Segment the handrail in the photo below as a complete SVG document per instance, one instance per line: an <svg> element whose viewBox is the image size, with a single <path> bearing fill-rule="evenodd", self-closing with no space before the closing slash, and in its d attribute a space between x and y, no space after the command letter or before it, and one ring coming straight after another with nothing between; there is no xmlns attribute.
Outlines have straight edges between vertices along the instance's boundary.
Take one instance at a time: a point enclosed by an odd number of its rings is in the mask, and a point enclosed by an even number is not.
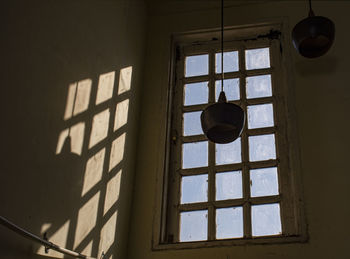
<svg viewBox="0 0 350 259"><path fill-rule="evenodd" d="M45 246L46 249L52 249L58 252L78 258L89 259L95 259L95 258L84 255L78 252L73 251L65 248L63 248L53 243L43 239L25 230L11 222L5 218L1 216L0 217L0 224L1 224L19 234L27 238L32 240Z"/></svg>

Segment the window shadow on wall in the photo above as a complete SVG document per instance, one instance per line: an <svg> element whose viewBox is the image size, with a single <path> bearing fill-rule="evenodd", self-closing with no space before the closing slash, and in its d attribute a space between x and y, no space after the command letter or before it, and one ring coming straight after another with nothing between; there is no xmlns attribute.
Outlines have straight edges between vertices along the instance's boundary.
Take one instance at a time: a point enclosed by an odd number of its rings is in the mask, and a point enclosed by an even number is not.
<svg viewBox="0 0 350 259"><path fill-rule="evenodd" d="M46 235L49 241L61 246L100 259L103 252L105 258L117 258L114 254L118 247L118 232L122 223L118 219L124 211L120 211L120 201L123 195L124 188L123 183L125 171L125 157L128 140L128 118L131 90L132 66L120 69L119 74L114 71L100 75L97 83L90 79L86 79L75 82L68 86L67 97L62 126L57 137L56 153L47 170L51 177L42 198L44 205L39 210L41 224L37 228L37 234ZM51 250L46 254L44 247L38 247L36 251L38 255L57 258L66 258L61 254Z"/></svg>

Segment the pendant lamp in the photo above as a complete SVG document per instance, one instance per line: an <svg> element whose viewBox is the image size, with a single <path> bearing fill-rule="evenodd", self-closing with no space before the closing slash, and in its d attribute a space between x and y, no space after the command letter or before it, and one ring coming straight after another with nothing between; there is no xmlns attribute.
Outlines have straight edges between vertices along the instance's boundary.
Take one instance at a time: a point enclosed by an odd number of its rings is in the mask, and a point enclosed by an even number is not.
<svg viewBox="0 0 350 259"><path fill-rule="evenodd" d="M319 57L325 54L330 48L334 40L335 34L335 27L333 22L329 19L325 17L319 16L315 16L311 4L311 0L309 0L309 17L301 21L293 27L292 36L293 44L297 51L303 56L309 58L314 58Z"/></svg>
<svg viewBox="0 0 350 259"><path fill-rule="evenodd" d="M222 144L229 143L237 139L240 135L242 131L244 125L245 119L245 114L242 108L237 105L232 103L228 103L226 97L224 90L224 73L223 60L224 56L223 43L224 26L223 19L223 0L221 2L221 91L219 97L218 102L209 106L202 112L201 117L201 123L202 129L204 133L211 142Z"/></svg>

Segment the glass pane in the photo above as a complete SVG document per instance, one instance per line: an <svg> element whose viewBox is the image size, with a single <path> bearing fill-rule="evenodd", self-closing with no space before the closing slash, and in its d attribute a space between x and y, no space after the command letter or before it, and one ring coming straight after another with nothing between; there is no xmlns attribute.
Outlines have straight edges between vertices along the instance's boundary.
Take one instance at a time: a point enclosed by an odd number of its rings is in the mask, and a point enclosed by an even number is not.
<svg viewBox="0 0 350 259"><path fill-rule="evenodd" d="M206 55L200 55L190 56L186 57L185 69L185 76L187 77L194 76L207 75L208 73L208 54L204 54Z"/></svg>
<svg viewBox="0 0 350 259"><path fill-rule="evenodd" d="M194 135L203 134L203 131L202 131L200 118L202 111L197 111L199 112L194 112L184 113L183 116L184 121L183 122L184 136Z"/></svg>
<svg viewBox="0 0 350 259"><path fill-rule="evenodd" d="M207 210L202 210L200 211L196 211L184 212L180 213L180 241L182 242L195 241L207 240L207 220L208 214Z"/></svg>
<svg viewBox="0 0 350 259"><path fill-rule="evenodd" d="M208 175L197 175L195 176L186 176L182 177L181 186L181 204L190 203L200 202L204 202L207 201L208 191Z"/></svg>
<svg viewBox="0 0 350 259"><path fill-rule="evenodd" d="M238 199L243 197L242 192L242 172L240 171L234 171L230 172L216 173L216 200Z"/></svg>
<svg viewBox="0 0 350 259"><path fill-rule="evenodd" d="M184 88L184 96L185 100L184 101L184 105L190 105L203 104L208 103L208 82L198 82L200 83L196 83L186 84Z"/></svg>
<svg viewBox="0 0 350 259"><path fill-rule="evenodd" d="M242 207L234 207L230 208L216 209L216 238L219 239L235 238L239 238L243 237L243 211Z"/></svg>
<svg viewBox="0 0 350 259"><path fill-rule="evenodd" d="M233 79L228 79L224 80L224 89L226 96L227 100L230 101L235 100L239 100L240 98L240 97L239 79L235 78ZM216 83L216 101L218 100L220 92L221 92L221 80L217 80Z"/></svg>
<svg viewBox="0 0 350 259"><path fill-rule="evenodd" d="M274 134L270 134L268 135L250 136L249 139L249 153L250 161L259 161L272 159L276 159L275 140Z"/></svg>
<svg viewBox="0 0 350 259"><path fill-rule="evenodd" d="M277 169L278 168L275 167L271 168L267 168L250 170L251 192L251 197L268 196L274 195L278 195L279 194L278 185L278 178Z"/></svg>
<svg viewBox="0 0 350 259"><path fill-rule="evenodd" d="M278 235L282 233L281 219L280 214L280 207L278 203L274 204L256 205L252 205L252 236L263 236Z"/></svg>
<svg viewBox="0 0 350 259"><path fill-rule="evenodd" d="M257 49L245 50L246 60L246 68L247 70L256 69L269 68L270 66L269 48L261 48Z"/></svg>
<svg viewBox="0 0 350 259"><path fill-rule="evenodd" d="M224 52L224 73L238 71L238 51L233 51L231 52ZM221 73L221 51L220 53L216 53L216 73Z"/></svg>
<svg viewBox="0 0 350 259"><path fill-rule="evenodd" d="M272 96L271 77L271 75L264 75L260 76L246 77L246 94L248 99L251 98L255 98L268 97Z"/></svg>
<svg viewBox="0 0 350 259"><path fill-rule="evenodd" d="M270 127L274 126L273 109L273 105L271 104L263 104L261 105L256 105L248 106L248 129L262 128L266 127Z"/></svg>
<svg viewBox="0 0 350 259"><path fill-rule="evenodd" d="M187 143L183 144L182 168L187 169L185 168L190 168L203 167L208 166L208 142L206 141L201 141L203 142Z"/></svg>
<svg viewBox="0 0 350 259"><path fill-rule="evenodd" d="M239 138L233 142L226 144L216 144L216 164L219 165L235 163L240 163L241 161L241 139Z"/></svg>

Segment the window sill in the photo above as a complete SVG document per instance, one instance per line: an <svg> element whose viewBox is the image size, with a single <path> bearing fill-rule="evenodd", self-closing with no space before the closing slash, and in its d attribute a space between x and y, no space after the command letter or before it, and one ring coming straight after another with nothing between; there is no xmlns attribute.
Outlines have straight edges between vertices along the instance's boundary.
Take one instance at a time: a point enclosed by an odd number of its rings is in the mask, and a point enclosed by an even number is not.
<svg viewBox="0 0 350 259"><path fill-rule="evenodd" d="M308 237L305 235L300 235L296 236L284 236L262 237L246 239L231 239L225 240L203 241L190 242L159 244L154 244L152 251L170 250L193 249L199 248L220 247L229 246L252 245L269 244L274 245L272 244L295 243L304 243L308 241Z"/></svg>

